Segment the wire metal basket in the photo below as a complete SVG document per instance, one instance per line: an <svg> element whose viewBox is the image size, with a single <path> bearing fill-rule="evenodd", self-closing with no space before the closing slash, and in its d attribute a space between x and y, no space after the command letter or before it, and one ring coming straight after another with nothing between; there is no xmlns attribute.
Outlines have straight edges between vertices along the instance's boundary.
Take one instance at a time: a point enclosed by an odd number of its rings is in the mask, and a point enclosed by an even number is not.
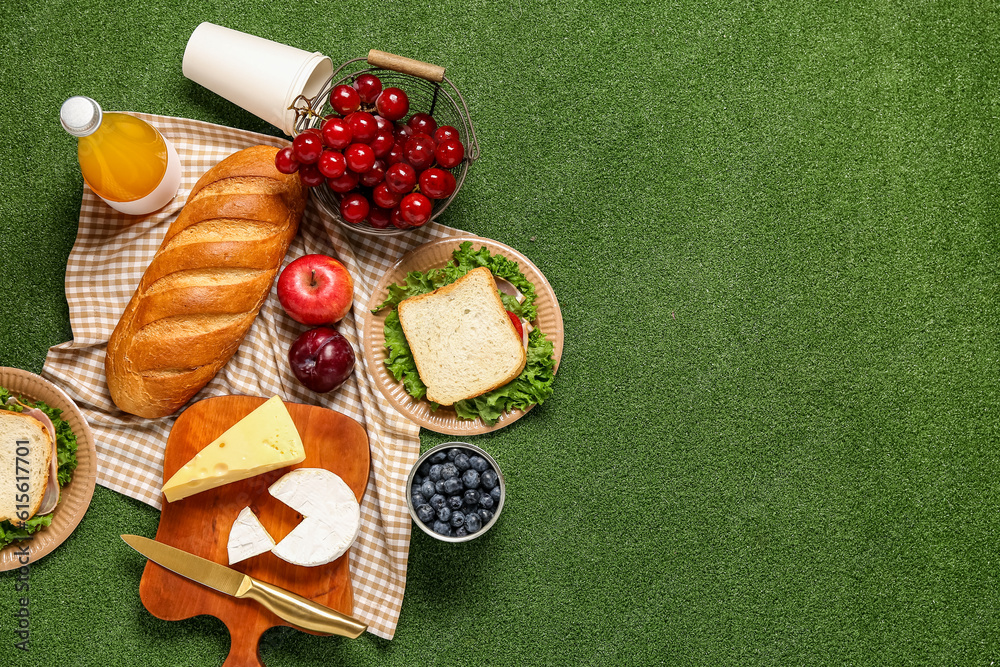
<svg viewBox="0 0 1000 667"><path fill-rule="evenodd" d="M398 122L404 122L413 114L422 112L432 115L439 125L449 125L455 127L465 148L465 156L460 164L450 170L457 182L454 191L447 199L435 200L429 221L435 220L449 205L459 193L469 168L479 155L479 146L466 103L456 86L443 75L445 68L372 49L366 57L349 60L333 73L316 96L312 98L300 98L295 107L297 116L294 128L296 135L311 127L318 128L329 114L335 113L329 103L330 92L340 84L351 85L362 73L372 73L382 81L384 87L399 87L406 93L410 103L409 114ZM324 184L312 190L319 204L343 226L353 232L377 236L388 236L406 233L411 228L401 229L391 226L384 228L373 227L367 220L360 224L347 223L340 214L340 202L342 197Z"/></svg>

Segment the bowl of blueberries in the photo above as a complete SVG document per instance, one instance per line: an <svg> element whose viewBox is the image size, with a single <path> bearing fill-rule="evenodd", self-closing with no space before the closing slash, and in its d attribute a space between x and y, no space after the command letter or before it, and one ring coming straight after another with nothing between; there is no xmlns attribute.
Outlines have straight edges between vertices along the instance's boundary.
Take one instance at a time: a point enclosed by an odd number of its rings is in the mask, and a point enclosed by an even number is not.
<svg viewBox="0 0 1000 667"><path fill-rule="evenodd" d="M445 542L464 542L472 540L488 531L499 517L505 500L505 483L496 461L481 448L462 442L448 442L434 447L423 454L415 463L408 476L406 490L409 511L415 523L428 535Z"/></svg>

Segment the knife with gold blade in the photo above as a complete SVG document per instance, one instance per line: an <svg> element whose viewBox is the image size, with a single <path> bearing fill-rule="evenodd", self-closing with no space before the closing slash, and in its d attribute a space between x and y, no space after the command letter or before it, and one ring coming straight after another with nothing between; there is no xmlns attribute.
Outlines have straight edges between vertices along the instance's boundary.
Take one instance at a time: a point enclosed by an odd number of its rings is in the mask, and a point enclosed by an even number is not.
<svg viewBox="0 0 1000 667"><path fill-rule="evenodd" d="M134 535L120 535L126 543L145 557L174 572L200 584L237 598L254 600L290 624L312 632L357 638L367 629L367 625L356 619L279 587L266 583L233 569L146 537Z"/></svg>

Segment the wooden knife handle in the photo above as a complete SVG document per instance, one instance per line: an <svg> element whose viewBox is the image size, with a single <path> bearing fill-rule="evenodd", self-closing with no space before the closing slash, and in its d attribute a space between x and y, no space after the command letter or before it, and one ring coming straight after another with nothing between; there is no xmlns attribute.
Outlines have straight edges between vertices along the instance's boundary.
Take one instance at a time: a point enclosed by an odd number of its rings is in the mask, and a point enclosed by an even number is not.
<svg viewBox="0 0 1000 667"><path fill-rule="evenodd" d="M284 589L260 581L247 576L236 594L236 598L249 598L256 601L290 624L312 632L356 638L367 629L367 625L358 620Z"/></svg>

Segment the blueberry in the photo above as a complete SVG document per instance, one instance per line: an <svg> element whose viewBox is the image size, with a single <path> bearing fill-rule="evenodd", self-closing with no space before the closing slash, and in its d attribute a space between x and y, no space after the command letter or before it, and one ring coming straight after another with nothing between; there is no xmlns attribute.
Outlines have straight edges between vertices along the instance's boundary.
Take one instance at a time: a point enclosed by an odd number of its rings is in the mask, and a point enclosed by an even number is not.
<svg viewBox="0 0 1000 667"><path fill-rule="evenodd" d="M491 490L498 484L498 475L492 470L487 470L481 474L481 481L483 488Z"/></svg>
<svg viewBox="0 0 1000 667"><path fill-rule="evenodd" d="M448 506L453 510L459 510L463 505L463 498L457 495L453 495L448 498Z"/></svg>
<svg viewBox="0 0 1000 667"><path fill-rule="evenodd" d="M418 468L417 473L424 477L426 477L429 473L429 471L432 465L430 461L424 461Z"/></svg>
<svg viewBox="0 0 1000 667"><path fill-rule="evenodd" d="M501 495L501 491L499 486L497 486L490 490L490 494L493 498L495 502L499 502Z"/></svg>
<svg viewBox="0 0 1000 667"><path fill-rule="evenodd" d="M430 469L426 478L432 482L438 482L442 477L441 473L442 469L442 464L434 464Z"/></svg>
<svg viewBox="0 0 1000 667"><path fill-rule="evenodd" d="M417 517L422 523L429 524L435 518L435 510L428 504L422 504L416 508Z"/></svg>
<svg viewBox="0 0 1000 667"><path fill-rule="evenodd" d="M453 462L456 458L461 452L461 450L457 448L452 448L447 451L447 460Z"/></svg>
<svg viewBox="0 0 1000 667"><path fill-rule="evenodd" d="M475 470L480 473L484 472L490 468L490 466L487 460L481 456L477 455L474 455L469 459L471 467Z"/></svg>
<svg viewBox="0 0 1000 667"><path fill-rule="evenodd" d="M466 517L460 512L453 512L449 522L452 527L455 528L461 527L465 523Z"/></svg>
<svg viewBox="0 0 1000 667"><path fill-rule="evenodd" d="M445 522L449 521L452 515L452 511L449 507L445 506L437 510L437 518L441 521Z"/></svg>
<svg viewBox="0 0 1000 667"><path fill-rule="evenodd" d="M444 463L447 459L447 453L443 450L436 453L429 457L429 461L432 465L435 464Z"/></svg>
<svg viewBox="0 0 1000 667"><path fill-rule="evenodd" d="M459 493L462 489L462 482L456 477L454 478L450 478L443 481L443 486L445 494L453 495Z"/></svg>
<svg viewBox="0 0 1000 667"><path fill-rule="evenodd" d="M474 505L478 504L480 497L480 492L475 489L469 489L465 491L463 498L464 502L469 505Z"/></svg>
<svg viewBox="0 0 1000 667"><path fill-rule="evenodd" d="M426 503L425 497L419 492L414 492L411 497L413 507L416 507Z"/></svg>
<svg viewBox="0 0 1000 667"><path fill-rule="evenodd" d="M441 470L441 478L444 479L456 478L459 477L459 471L454 463L449 462L442 465Z"/></svg>
<svg viewBox="0 0 1000 667"><path fill-rule="evenodd" d="M442 521L435 521L432 528L433 532L446 536L450 536L451 532L450 524Z"/></svg>
<svg viewBox="0 0 1000 667"><path fill-rule="evenodd" d="M468 535L468 533L464 526L456 529L455 529L454 533L454 537L464 537Z"/></svg>
<svg viewBox="0 0 1000 667"><path fill-rule="evenodd" d="M469 514L465 519L465 528L470 534L478 531L482 526L481 520L478 514Z"/></svg>
<svg viewBox="0 0 1000 667"><path fill-rule="evenodd" d="M495 504L493 497L489 494L482 494L479 500L479 505L484 508L488 510L493 508Z"/></svg>
<svg viewBox="0 0 1000 667"><path fill-rule="evenodd" d="M418 491L426 498L430 499L429 498L434 495L436 490L434 483L429 480L425 480Z"/></svg>
<svg viewBox="0 0 1000 667"><path fill-rule="evenodd" d="M462 482L467 489L474 489L480 485L480 474L473 469L468 469L462 476Z"/></svg>
<svg viewBox="0 0 1000 667"><path fill-rule="evenodd" d="M478 510L477 514L481 520L484 525L490 521L494 517L494 512L491 510L483 508Z"/></svg>
<svg viewBox="0 0 1000 667"><path fill-rule="evenodd" d="M461 473L469 469L471 465L468 455L462 452L455 457L454 463L457 468Z"/></svg>
<svg viewBox="0 0 1000 667"><path fill-rule="evenodd" d="M425 478L417 473L412 479L411 484L412 488L417 488L421 485Z"/></svg>
<svg viewBox="0 0 1000 667"><path fill-rule="evenodd" d="M445 496L440 494L434 494L430 499L429 497L428 504L435 510L439 510L447 505L447 501Z"/></svg>
<svg viewBox="0 0 1000 667"><path fill-rule="evenodd" d="M435 482L435 491L442 494L445 493L445 480L441 479Z"/></svg>

